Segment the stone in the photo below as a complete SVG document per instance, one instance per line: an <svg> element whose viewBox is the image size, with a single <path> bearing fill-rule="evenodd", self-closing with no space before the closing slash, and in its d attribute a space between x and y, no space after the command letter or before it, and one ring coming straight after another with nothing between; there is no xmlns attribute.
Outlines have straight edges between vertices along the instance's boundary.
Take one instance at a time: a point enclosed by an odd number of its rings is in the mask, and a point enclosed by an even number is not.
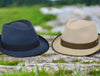
<svg viewBox="0 0 100 76"><path fill-rule="evenodd" d="M34 26L35 30L39 32L42 32L43 30L44 29L40 26Z"/></svg>
<svg viewBox="0 0 100 76"><path fill-rule="evenodd" d="M57 14L62 12L60 9L56 8L52 7L54 8L50 7L52 8L48 7L50 8L44 7L39 10L44 14Z"/></svg>
<svg viewBox="0 0 100 76"><path fill-rule="evenodd" d="M63 32L65 25L63 26L56 27L52 29L52 32Z"/></svg>

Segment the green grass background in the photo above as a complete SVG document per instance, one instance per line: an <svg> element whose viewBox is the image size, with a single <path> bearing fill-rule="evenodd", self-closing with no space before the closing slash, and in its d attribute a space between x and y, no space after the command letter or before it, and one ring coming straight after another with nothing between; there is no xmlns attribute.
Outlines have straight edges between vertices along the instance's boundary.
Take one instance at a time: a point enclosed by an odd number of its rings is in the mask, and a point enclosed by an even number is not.
<svg viewBox="0 0 100 76"><path fill-rule="evenodd" d="M27 6L16 7L6 8L0 8L0 34L2 29L3 24L11 22L17 20L25 19L31 21L33 25L33 26L40 25L42 28L47 29L48 29L48 32L46 33L38 32L38 34L42 35L46 35L44 34L49 35L54 35L59 34L59 32L55 33L52 33L51 31L52 27L51 26L46 24L46 22L52 20L56 19L57 16L55 15L48 14L44 14L40 12L40 7L41 9L42 5L37 5L33 6L29 6L31 7Z"/></svg>

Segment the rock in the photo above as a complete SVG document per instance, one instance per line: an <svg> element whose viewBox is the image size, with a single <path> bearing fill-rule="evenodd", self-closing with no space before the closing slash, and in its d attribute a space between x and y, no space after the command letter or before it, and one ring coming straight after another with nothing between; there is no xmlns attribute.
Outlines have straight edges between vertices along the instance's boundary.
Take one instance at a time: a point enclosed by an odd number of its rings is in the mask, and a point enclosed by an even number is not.
<svg viewBox="0 0 100 76"><path fill-rule="evenodd" d="M39 10L44 14L57 14L62 12L60 9L56 8L50 8L44 7Z"/></svg>
<svg viewBox="0 0 100 76"><path fill-rule="evenodd" d="M36 26L34 27L37 32L41 32L44 33L48 32L48 29L45 29L40 26Z"/></svg>
<svg viewBox="0 0 100 76"><path fill-rule="evenodd" d="M97 24L97 28L99 35L100 33L100 24L98 22Z"/></svg>
<svg viewBox="0 0 100 76"><path fill-rule="evenodd" d="M43 29L41 26L36 26L34 27L36 31L40 32L44 30Z"/></svg>
<svg viewBox="0 0 100 76"><path fill-rule="evenodd" d="M100 8L96 8L93 12L96 16L100 18Z"/></svg>
<svg viewBox="0 0 100 76"><path fill-rule="evenodd" d="M56 28L52 29L52 32L63 32L65 25L64 26L54 27Z"/></svg>
<svg viewBox="0 0 100 76"><path fill-rule="evenodd" d="M73 8L72 13L78 16L84 16L84 12L80 9L76 8L78 9L74 9Z"/></svg>

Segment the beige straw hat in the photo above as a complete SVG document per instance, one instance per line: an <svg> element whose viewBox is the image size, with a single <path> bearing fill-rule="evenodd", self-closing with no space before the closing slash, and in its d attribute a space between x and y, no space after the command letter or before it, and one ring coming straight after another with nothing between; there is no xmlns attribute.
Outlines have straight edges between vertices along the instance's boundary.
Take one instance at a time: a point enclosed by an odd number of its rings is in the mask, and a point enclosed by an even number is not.
<svg viewBox="0 0 100 76"><path fill-rule="evenodd" d="M63 33L58 36L53 40L52 45L53 50L59 53L67 55L78 56L83 56L90 55L98 51L99 51L100 47L100 41L99 37L100 38L97 32L96 23L92 21L89 21L77 19L73 19L69 20L63 32Z"/></svg>

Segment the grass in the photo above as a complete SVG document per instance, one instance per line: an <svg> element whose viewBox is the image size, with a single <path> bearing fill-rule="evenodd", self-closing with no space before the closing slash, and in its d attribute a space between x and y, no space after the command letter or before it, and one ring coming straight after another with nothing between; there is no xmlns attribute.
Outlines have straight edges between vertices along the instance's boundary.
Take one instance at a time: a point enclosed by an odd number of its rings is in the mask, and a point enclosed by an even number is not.
<svg viewBox="0 0 100 76"><path fill-rule="evenodd" d="M61 34L60 32L45 32L47 33L40 32L36 32L40 35L50 35L55 36Z"/></svg>
<svg viewBox="0 0 100 76"><path fill-rule="evenodd" d="M65 75L69 76L73 76L72 73L73 75L73 71L71 70L67 70L63 68L63 70L60 66L59 69L60 70L56 71L52 70L52 73L50 73L47 71L46 70L43 66L41 70L40 70L38 66L36 66L37 73L32 70L33 71L29 72L26 70L27 71L22 71L22 69L18 70L20 71L15 70L12 72L7 72L9 73L2 72L2 74L0 76L67 76Z"/></svg>
<svg viewBox="0 0 100 76"><path fill-rule="evenodd" d="M100 70L96 71L98 70L91 70L86 74L88 75L83 75L85 74L81 75L80 72L76 72L76 74L73 74L75 73L71 70L63 69L59 68L59 70L57 71L52 70L52 73L49 73L48 70L47 72L45 68L43 68L40 70L38 66L37 68L37 72L34 72L33 70L30 72L26 71L28 70L24 71L20 70L19 71L15 70L12 72L4 73L6 72L1 72L2 74L0 76L100 76Z"/></svg>
<svg viewBox="0 0 100 76"><path fill-rule="evenodd" d="M76 59L74 60L70 61L72 62L79 62L83 60L80 59Z"/></svg>
<svg viewBox="0 0 100 76"><path fill-rule="evenodd" d="M100 67L100 65L94 65L94 67L97 67L95 68Z"/></svg>
<svg viewBox="0 0 100 76"><path fill-rule="evenodd" d="M52 7L58 8L61 8L65 5L52 5L54 6L49 6L50 10ZM47 5L46 7L48 7Z"/></svg>
<svg viewBox="0 0 100 76"><path fill-rule="evenodd" d="M100 64L100 61L91 61L93 62L88 61L86 62L82 62L82 64L90 64L95 63Z"/></svg>
<svg viewBox="0 0 100 76"><path fill-rule="evenodd" d="M49 57L57 54L42 54L41 57Z"/></svg>
<svg viewBox="0 0 100 76"><path fill-rule="evenodd" d="M40 8L43 6L40 5L37 5L29 7L27 6L18 7L8 8L0 8L0 31L1 33L2 26L3 24L17 20L23 19L27 19L27 20L31 21L34 26L39 25L44 28L50 30L52 29L52 27L46 24L46 22L52 20L56 19L56 15L48 14L43 14L40 12Z"/></svg>
<svg viewBox="0 0 100 76"><path fill-rule="evenodd" d="M44 25L43 23L42 28L47 29L50 31L53 27L49 25L45 24Z"/></svg>
<svg viewBox="0 0 100 76"><path fill-rule="evenodd" d="M19 62L24 62L24 60L14 60L10 61L6 59L5 61L3 56L2 59L0 61L0 65L8 65L12 66L13 64L13 66L18 65Z"/></svg>
<svg viewBox="0 0 100 76"><path fill-rule="evenodd" d="M80 71L76 72L75 72L72 70L65 69L64 66L62 69L59 65L58 67L58 71L57 71L53 69L49 69L47 72L46 68L42 67L40 71L40 69L37 65L36 68L36 73L34 70L30 71L29 72L26 68L26 70L22 69L22 68L18 70L14 70L11 72L8 71L6 74L4 71L0 71L0 76L95 76L100 76L100 69L98 70L88 70L87 68L87 72L86 75L85 74L81 74L81 72Z"/></svg>
<svg viewBox="0 0 100 76"><path fill-rule="evenodd" d="M61 58L57 60L52 60L53 63L66 63L66 61L62 58Z"/></svg>
<svg viewBox="0 0 100 76"><path fill-rule="evenodd" d="M94 61L90 62L90 61L85 62L81 62L83 60L81 59L77 59L70 61L72 62L76 63L74 62L79 62L82 64L90 64L95 63L100 64L100 61Z"/></svg>
<svg viewBox="0 0 100 76"><path fill-rule="evenodd" d="M54 76L67 76L65 75L70 76L74 76L71 74L75 73L71 70L64 69L64 66L63 68L59 67L58 66L59 70L58 71L54 71Z"/></svg>
<svg viewBox="0 0 100 76"><path fill-rule="evenodd" d="M90 70L87 74L87 75L94 76L100 76L100 70Z"/></svg>

